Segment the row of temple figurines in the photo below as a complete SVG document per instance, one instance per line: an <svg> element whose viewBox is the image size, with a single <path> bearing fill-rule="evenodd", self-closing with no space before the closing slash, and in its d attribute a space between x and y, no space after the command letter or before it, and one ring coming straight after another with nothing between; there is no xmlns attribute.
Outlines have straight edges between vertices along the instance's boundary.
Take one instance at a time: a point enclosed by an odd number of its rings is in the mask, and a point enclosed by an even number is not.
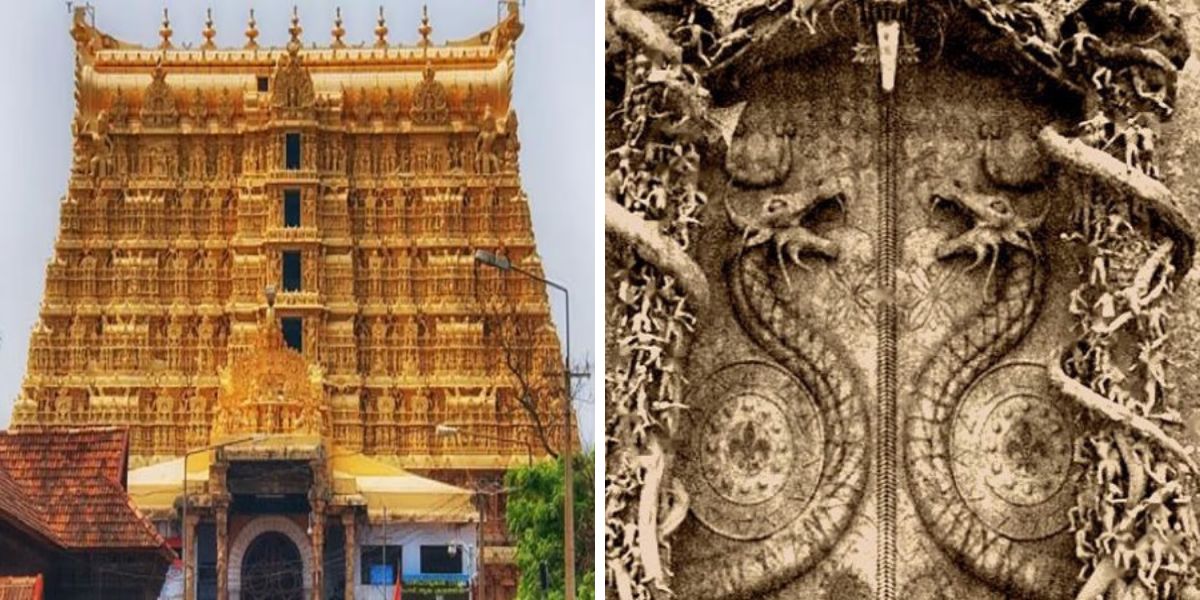
<svg viewBox="0 0 1200 600"><path fill-rule="evenodd" d="M90 252L74 258L57 255L47 268L46 297L51 300L70 298L137 300L154 303L186 299L208 302L231 298L254 302L267 282L277 284L284 262L282 256L260 257L256 260L234 260L224 251L118 251L123 256L115 259L109 252ZM481 271L467 260L439 261L428 265L430 249L415 252L359 251L358 261L350 257L320 257L314 249L299 253L298 280L295 287L280 288L285 292L304 292L318 294L317 300L328 299L370 304L372 300L396 301L406 299L419 304L451 299L457 303L474 298L476 294L499 294L512 301L536 301L541 298L541 289L529 281L502 277L493 272Z"/></svg>
<svg viewBox="0 0 1200 600"><path fill-rule="evenodd" d="M178 238L227 240L236 236L281 242L299 241L320 242L331 239L369 240L409 248L415 240L454 240L458 243L476 237L491 237L523 239L530 242L531 223L528 212L519 207L506 207L499 210L448 209L436 212L429 210L409 216L401 214L323 214L317 217L315 207L305 206L297 219L298 225L288 225L285 209L271 206L268 210L207 216L149 214L132 211L128 214L115 213L111 217L73 214L64 216L62 231L65 239L80 238L117 241L131 238L167 243Z"/></svg>
<svg viewBox="0 0 1200 600"><path fill-rule="evenodd" d="M93 124L77 112L73 126L76 133L93 131L103 135L115 130L130 129L133 123L139 121L143 127L170 128L185 124L206 129L213 126L231 130L240 121L252 127L269 123L272 116L281 115L314 120L324 127L356 126L362 128L401 126L407 121L423 125L451 125L452 118L461 121L458 125L476 129L481 137L487 134L494 136L515 132L517 123L513 109L503 118L498 118L491 103L481 102L472 83L452 94L439 80L431 64L427 63L423 81L407 95L393 87L343 88L340 93L313 95L311 105L307 105L297 92L305 83L296 80L278 81L269 102L254 102L251 106L284 110L247 110L246 99L262 92L225 87L208 95L199 87L177 94L169 83L170 74L160 61L153 73L153 81L141 95L141 106L136 109L129 100L138 94L128 94L119 87L106 99L107 108L102 110ZM303 80L311 77L301 65L300 70L276 75L297 76ZM282 69L294 69L296 65L287 64ZM449 101L455 95L460 96L456 102Z"/></svg>
<svg viewBox="0 0 1200 600"><path fill-rule="evenodd" d="M49 263L52 267L71 269L73 277L119 277L123 271L148 275L167 281L193 273L209 277L225 278L238 275L237 270L262 266L277 267L287 249L264 248L246 249L236 252L223 248L217 249L178 247L152 248L104 247L92 244L88 250L59 250ZM472 247L364 246L338 247L320 244L296 250L313 264L333 270L343 267L357 272L358 276L375 274L418 279L445 277L455 278L466 272L474 272L474 256ZM499 252L517 265L531 253L529 248L514 248Z"/></svg>
<svg viewBox="0 0 1200 600"><path fill-rule="evenodd" d="M516 403L516 388L494 386L423 388L371 388L358 394L338 393L339 400L330 411L333 423L339 425L403 425L445 423L468 426L520 426L531 422L530 415ZM17 401L18 412L33 410L44 424L78 423L113 419L117 422L146 425L207 423L217 414L220 391L215 388L165 388L122 386L100 388L93 386L89 388L26 388ZM555 405L547 404L538 408L543 417L555 417L560 409Z"/></svg>
<svg viewBox="0 0 1200 600"><path fill-rule="evenodd" d="M304 320L307 334L315 339L323 333L334 339L345 336L348 341L367 347L412 344L434 348L477 344L498 333L502 327L517 328L521 332L537 332L536 340L551 340L555 337L543 328L547 318L543 311L521 312L506 311L502 313L442 314L424 313L334 317L322 314ZM96 315L48 316L34 323L30 344L62 349L71 345L104 346L117 342L148 345L171 344L186 348L200 346L199 340L212 340L219 343L245 341L257 334L258 322L233 322L229 316L180 315L126 312Z"/></svg>
<svg viewBox="0 0 1200 600"><path fill-rule="evenodd" d="M429 377L498 376L508 372L504 356L512 355L550 367L556 365L557 347L549 340L531 341L520 346L479 339L467 340L461 334L410 338L355 338L348 336L327 335L325 340L305 339L300 354L323 367L329 375L388 376L399 373ZM224 332L209 338L207 343L196 338L159 338L153 343L144 343L145 333L129 334L122 333L93 340L74 339L57 344L50 336L34 336L30 347L28 367L31 374L67 376L78 373L137 373L149 369L158 374L216 374L252 346L246 340L234 345L228 344Z"/></svg>
<svg viewBox="0 0 1200 600"><path fill-rule="evenodd" d="M107 345L100 349L81 346L66 349L44 347L40 344L31 348L29 356L29 372L44 375L68 375L81 372L120 372L133 374L149 368L160 374L213 374L230 363L231 351L225 347L213 345L185 348L172 344L164 343L156 347ZM349 344L339 347L326 344L312 357L331 375L355 375L366 376L402 373L433 377L444 376L494 376L506 372L502 358L493 347L479 345L474 347L392 346L384 348L359 348ZM314 352L306 351L301 352L307 357ZM306 346L316 346L309 341Z"/></svg>
<svg viewBox="0 0 1200 600"><path fill-rule="evenodd" d="M302 199L292 224L284 200L250 197L208 206L192 207L176 202L108 202L106 206L80 202L64 202L61 215L63 237L100 238L170 240L180 237L229 239L239 234L246 237L295 237L287 230L302 227L310 237L386 237L397 243L410 243L414 238L455 237L470 235L527 236L532 229L527 206L518 202L489 202L481 195L462 193L453 201L422 201L410 195L408 200L387 198L352 199L344 205ZM445 196L432 196L437 200Z"/></svg>
<svg viewBox="0 0 1200 600"><path fill-rule="evenodd" d="M476 296L501 296L512 303L539 302L544 299L542 291L527 283L515 283L496 278L476 277L473 273L443 267L421 275L392 269L375 271L355 277L350 268L327 269L320 277L312 268L302 274L302 283L298 289L281 292L281 303L288 306L290 293L303 303L343 302L362 305L403 304L415 306L474 305ZM47 273L46 300L57 305L69 299L84 300L98 305L139 303L143 306L196 305L223 305L225 301L256 302L261 299L263 284L267 279L259 267L228 275L187 275L183 272L169 273L153 270L101 269L89 270L51 267Z"/></svg>
<svg viewBox="0 0 1200 600"><path fill-rule="evenodd" d="M333 425L330 437L341 447L361 449L369 454L388 454L398 452L414 454L429 454L448 451L463 454L493 453L511 455L524 455L532 449L540 448L540 439L532 425L504 426L497 434L495 426L485 427L456 426L457 436L437 435L435 422L416 425L378 425L363 427ZM208 445L212 430L206 425L187 429L172 427L136 427L131 430L130 450L133 455L159 454L166 455L179 455L186 447L193 448Z"/></svg>
<svg viewBox="0 0 1200 600"><path fill-rule="evenodd" d="M101 139L85 134L77 138L72 169L74 176L92 178L114 178L222 180L253 174L265 174L296 170L341 173L354 177L384 177L394 175L443 173L482 174L516 173L519 168L519 144L513 135L493 141L490 152L485 144L461 134L438 135L435 142L413 142L408 134L381 134L349 135L340 133L317 134L314 143L301 147L298 167L289 169L285 161L282 136L278 133L250 134L243 137L201 135L149 141L133 136L112 136Z"/></svg>

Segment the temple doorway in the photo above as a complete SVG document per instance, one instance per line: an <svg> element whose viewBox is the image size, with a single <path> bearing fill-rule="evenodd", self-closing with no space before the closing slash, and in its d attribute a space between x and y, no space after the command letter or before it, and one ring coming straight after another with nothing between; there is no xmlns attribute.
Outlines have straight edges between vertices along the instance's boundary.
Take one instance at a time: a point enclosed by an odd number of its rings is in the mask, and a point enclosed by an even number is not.
<svg viewBox="0 0 1200 600"><path fill-rule="evenodd" d="M246 600L303 600L303 563L300 552L294 542L281 532L270 531L261 534L252 541L244 556L242 563L242 584L241 597Z"/></svg>

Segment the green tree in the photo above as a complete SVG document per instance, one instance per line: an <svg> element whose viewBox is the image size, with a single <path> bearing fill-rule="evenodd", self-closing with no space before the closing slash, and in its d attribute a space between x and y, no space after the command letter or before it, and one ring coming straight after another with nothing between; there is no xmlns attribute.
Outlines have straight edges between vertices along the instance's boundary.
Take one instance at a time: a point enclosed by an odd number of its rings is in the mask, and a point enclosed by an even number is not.
<svg viewBox="0 0 1200 600"><path fill-rule="evenodd" d="M516 544L516 561L521 573L517 597L524 599L541 599L540 564L545 562L549 572L549 589L545 599L560 600L565 597L564 582L563 471L561 458L510 470L505 479L508 494L506 517L508 529ZM576 597L581 600L592 600L594 596L594 449L574 456L574 497L576 577Z"/></svg>

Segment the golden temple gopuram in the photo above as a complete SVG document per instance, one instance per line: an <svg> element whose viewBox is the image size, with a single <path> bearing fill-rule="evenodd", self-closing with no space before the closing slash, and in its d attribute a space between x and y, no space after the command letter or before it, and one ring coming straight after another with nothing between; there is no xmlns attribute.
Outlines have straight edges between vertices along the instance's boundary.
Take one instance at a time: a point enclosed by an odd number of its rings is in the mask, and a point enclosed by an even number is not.
<svg viewBox="0 0 1200 600"><path fill-rule="evenodd" d="M294 11L285 48L261 47L253 10L240 48L217 48L211 17L198 45L177 43L165 12L159 41L149 47L122 41L100 31L85 8L75 8L71 35L76 46L74 160L38 322L31 337L27 372L12 420L16 432L116 425L130 430L129 494L168 539L185 548L180 587L188 598L349 598L391 593L402 583L405 598L509 598L515 595L514 549L504 529L502 471L544 455L566 439L562 406L562 359L543 284L474 263L475 250L495 252L535 275L542 272L518 171L517 118L510 104L516 42L523 28L514 1L494 27L466 39L434 45L428 12L412 43L391 42L382 9L371 42L347 44L339 10L328 42L312 44ZM531 381L545 391L532 412L521 407ZM296 572L269 571L267 567L298 556Z"/></svg>

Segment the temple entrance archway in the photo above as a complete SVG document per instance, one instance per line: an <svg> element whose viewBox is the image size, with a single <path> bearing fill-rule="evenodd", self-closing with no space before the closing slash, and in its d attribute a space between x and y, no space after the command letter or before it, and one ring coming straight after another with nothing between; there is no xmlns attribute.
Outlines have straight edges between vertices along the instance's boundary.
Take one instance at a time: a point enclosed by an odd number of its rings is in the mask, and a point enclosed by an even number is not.
<svg viewBox="0 0 1200 600"><path fill-rule="evenodd" d="M281 516L263 516L253 520L237 534L230 551L229 596L230 600L300 600L311 595L313 557L311 545L305 531L292 520Z"/></svg>
<svg viewBox="0 0 1200 600"><path fill-rule="evenodd" d="M251 543L242 561L242 597L255 600L301 600L303 596L303 566L298 548L288 537L278 532L268 532L260 535Z"/></svg>

